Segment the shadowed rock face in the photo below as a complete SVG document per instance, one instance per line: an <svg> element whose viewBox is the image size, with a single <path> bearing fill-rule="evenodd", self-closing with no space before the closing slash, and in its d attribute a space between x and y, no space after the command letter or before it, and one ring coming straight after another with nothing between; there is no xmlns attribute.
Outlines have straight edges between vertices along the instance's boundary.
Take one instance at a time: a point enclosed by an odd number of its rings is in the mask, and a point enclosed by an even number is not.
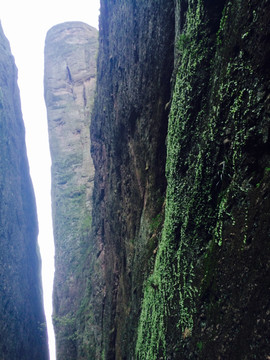
<svg viewBox="0 0 270 360"><path fill-rule="evenodd" d="M39 251L37 243L38 227L35 200L30 177L25 145L24 128L20 105L20 98L17 83L17 70L7 41L0 25L0 170L0 359L47 360L48 356L47 336L43 305L40 272L40 262Z"/></svg>
<svg viewBox="0 0 270 360"><path fill-rule="evenodd" d="M97 91L91 127L92 152L96 170L94 196L93 235L101 250L104 283L102 309L94 302L94 307L100 310L103 358L108 359L266 359L270 356L269 261L270 256L269 237L269 177L270 173L269 108L269 0L258 3L243 1L207 1L194 0L172 1L103 1L101 5ZM167 147L166 170L166 200L163 207L165 188L165 138ZM170 107L169 122L167 111Z"/></svg>
<svg viewBox="0 0 270 360"><path fill-rule="evenodd" d="M166 138L171 87L170 80L173 69L174 37L174 1L168 0L160 1L101 1L100 34L97 81L97 94L91 123L92 151L96 171L95 180L93 222L93 236L101 252L98 259L102 264L103 287L99 293L103 297L101 301L93 303L95 308L101 303L100 313L102 342L100 345L105 359L130 359L134 357L139 315L141 306L143 282L153 269L154 255L158 245L164 214L164 203L166 184L165 176Z"/></svg>
<svg viewBox="0 0 270 360"><path fill-rule="evenodd" d="M90 153L90 137L89 133L90 117L95 87L97 42L98 34L97 30L83 23L77 22L71 22L58 25L52 28L47 34L45 50L45 97L47 108L50 146L52 161L52 202L55 249L54 316L54 322L56 333L57 359L75 359L81 347L80 340L77 336L81 320L78 313L86 286L83 271L89 248L89 233L91 225L92 197L94 170Z"/></svg>
<svg viewBox="0 0 270 360"><path fill-rule="evenodd" d="M57 255L55 298L55 321L59 348L63 359L150 360L207 359L268 359L270 355L269 260L270 177L269 64L269 28L270 0L263 0L256 4L250 1L173 0L139 1L101 0L97 88L91 126L91 151L95 167L91 233L89 225L85 233L78 225L90 209L86 194L76 197L77 182L73 181L78 170L71 154L73 132L65 132L69 110L72 114L78 98L74 89L74 72L67 61L58 60L56 76L62 71L59 83L51 91L45 90L51 133L65 134L51 144L53 157L60 157L53 165L54 218ZM66 54L66 48L59 44L56 49ZM77 51L72 56L74 62L80 63L82 56L75 61ZM46 87L51 77L47 74L45 80ZM65 152L57 145L64 144ZM62 174L72 169L68 176Z"/></svg>

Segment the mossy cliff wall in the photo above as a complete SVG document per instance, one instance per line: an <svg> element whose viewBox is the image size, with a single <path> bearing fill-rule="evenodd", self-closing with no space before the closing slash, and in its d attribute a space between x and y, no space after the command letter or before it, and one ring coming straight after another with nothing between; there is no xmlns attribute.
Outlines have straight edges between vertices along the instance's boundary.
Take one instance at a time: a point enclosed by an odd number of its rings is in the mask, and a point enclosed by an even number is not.
<svg viewBox="0 0 270 360"><path fill-rule="evenodd" d="M37 244L38 227L35 200L30 177L25 145L24 128L20 105L20 98L17 83L17 71L9 44L0 26L0 170L0 360L7 360L48 360L47 336L41 286L39 250Z"/></svg>
<svg viewBox="0 0 270 360"><path fill-rule="evenodd" d="M96 61L98 41L98 34L97 30L83 23L77 22L71 22L58 25L49 30L46 38L45 55L45 74L44 81L48 120L49 136L52 164L52 206L55 247L55 275L53 301L54 307L54 324L56 335L57 359L74 359L82 355L83 332L81 328L85 316L83 298L87 280L85 273L85 264L87 264L90 249L89 236L91 225L92 197L94 170L90 153L90 138L89 131L91 110L94 97L96 78Z"/></svg>
<svg viewBox="0 0 270 360"><path fill-rule="evenodd" d="M66 293L62 289L55 304L55 312L59 314L59 305L67 303L75 317L75 342L65 344L67 353L72 353L71 359L133 359L144 360L167 359L266 359L270 357L269 328L270 189L269 74L270 36L269 31L270 1L264 0L256 3L251 1L171 0L139 1L101 0L101 6L96 95L91 124L91 151L95 168L93 199L92 226L85 238L86 260L80 263L83 270L77 277L67 261L64 269ZM63 239L66 245L62 263L78 252L81 244ZM63 225L73 232L74 222L57 218L59 228ZM83 292L69 291L73 281L69 273L76 279L78 290L83 283ZM84 205L74 198L74 204L79 204L78 219L85 216ZM62 271L60 265L56 271L56 285ZM61 337L61 327L56 327L59 345ZM74 317L66 317L66 324L74 323ZM57 200L59 205L64 198L59 191ZM73 194L73 183L65 194ZM61 243L56 232L56 248Z"/></svg>
<svg viewBox="0 0 270 360"><path fill-rule="evenodd" d="M93 238L97 240L104 284L102 289L101 336L102 359L118 359L133 358L135 345L142 295L142 286L153 266L154 254L158 244L160 234L166 185L165 174L165 165L167 124L170 96L170 80L173 68L174 34L174 1L101 1L97 91L91 127L92 151L96 173L95 178L93 224Z"/></svg>
<svg viewBox="0 0 270 360"><path fill-rule="evenodd" d="M265 358L269 355L269 289L269 113L269 0L260 2L183 0L179 1L101 1L100 40L98 67L97 95L92 120L92 153L96 169L93 220L94 237L100 243L104 278L102 322L102 350L104 359L242 359ZM166 199L164 204L165 177L164 170L166 135L167 139L166 177L167 181ZM168 131L167 116L170 107Z"/></svg>
<svg viewBox="0 0 270 360"><path fill-rule="evenodd" d="M181 21L177 24L178 34L176 38L176 77L171 106L168 131L166 173L168 183L166 196L165 219L154 270L145 285L137 344L137 355L139 359L171 358L176 359L263 359L269 356L269 278L269 174L270 147L269 130L269 23L270 5L268 0L257 3L242 1L213 2L196 0L179 3L180 16L176 13Z"/></svg>

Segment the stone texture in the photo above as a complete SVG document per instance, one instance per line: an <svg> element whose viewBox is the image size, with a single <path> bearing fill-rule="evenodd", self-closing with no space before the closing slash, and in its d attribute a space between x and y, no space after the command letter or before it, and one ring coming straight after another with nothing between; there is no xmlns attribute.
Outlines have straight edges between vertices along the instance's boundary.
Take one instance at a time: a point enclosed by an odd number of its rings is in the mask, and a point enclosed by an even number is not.
<svg viewBox="0 0 270 360"><path fill-rule="evenodd" d="M269 195L269 163L270 157L269 127L269 83L270 77L268 62L270 46L268 21L270 12L269 0L257 3L242 1L224 1L219 2L190 0L178 4L175 60L176 74L168 128L166 173L167 188L164 226L153 273L146 282L137 343L137 358L142 359L167 358L165 359L268 359L270 353L269 334L269 260L270 256L269 237L270 200Z"/></svg>
<svg viewBox="0 0 270 360"><path fill-rule="evenodd" d="M266 359L270 358L269 259L270 175L269 64L269 29L270 1L266 0L256 3L249 1L174 0L138 1L101 0L97 87L91 126L91 151L95 168L92 215L92 228L88 227L85 248L77 241L83 233L76 225L86 214L86 197L76 209L77 221L72 221L74 193L77 185L60 174L61 165L68 159L68 146L52 172L60 178L53 188L55 225L65 236L56 235L58 254L56 277L55 304L56 326L59 347L63 338L60 331L68 326L65 359L147 360L162 359ZM70 85L64 85L64 89L55 91L48 113L56 108L52 129L60 127L62 116L58 116L59 108L73 107L75 102ZM62 83L70 84L74 76L68 64L63 64ZM77 254L81 249L88 249L82 262ZM70 137L66 136L55 143L61 143ZM62 207L62 217L55 214ZM68 103L61 101L62 92ZM72 199L68 207L66 201L68 197ZM68 236L76 230L76 237Z"/></svg>
<svg viewBox="0 0 270 360"><path fill-rule="evenodd" d="M0 158L0 360L7 360L11 359L18 360L48 360L47 333L43 305L40 272L40 257L37 243L38 227L35 200L29 170L25 144L25 134L20 105L20 98L17 83L17 71L9 45L0 25Z"/></svg>
<svg viewBox="0 0 270 360"><path fill-rule="evenodd" d="M87 281L84 277L84 264L87 260L89 249L89 234L91 225L92 198L94 170L90 153L90 137L89 133L90 117L95 88L97 45L98 47L98 34L97 30L83 23L77 22L70 22L55 26L47 33L45 51L45 75L44 82L48 119L49 136L52 164L52 205L55 246L55 276L53 301L54 305L54 323L56 335L57 359L75 359L80 352L81 344L84 342L81 329L79 337L78 330L82 321L79 312Z"/></svg>
<svg viewBox="0 0 270 360"><path fill-rule="evenodd" d="M103 0L101 6L97 93L91 127L92 153L96 169L94 195L93 235L97 242L97 255L102 256L104 287L100 293L104 300L92 306L103 305L99 308L102 333L101 353L105 359L239 359L268 358L270 353L268 337L269 333L269 238L269 62L269 1L263 1L259 4L243 1L202 1L198 0L126 2ZM165 205L165 145L167 135L166 178L167 184ZM167 115L170 107L169 125L167 133Z"/></svg>
<svg viewBox="0 0 270 360"><path fill-rule="evenodd" d="M100 38L98 66L97 93L91 125L92 153L96 169L94 195L93 228L93 236L97 243L97 252L102 260L104 284L100 292L102 306L99 320L101 325L102 335L101 351L105 359L132 359L135 355L135 346L142 295L143 282L152 270L155 250L158 244L163 216L163 206L166 186L165 173L166 140L170 93L170 80L173 68L174 36L174 1L126 1L101 1Z"/></svg>

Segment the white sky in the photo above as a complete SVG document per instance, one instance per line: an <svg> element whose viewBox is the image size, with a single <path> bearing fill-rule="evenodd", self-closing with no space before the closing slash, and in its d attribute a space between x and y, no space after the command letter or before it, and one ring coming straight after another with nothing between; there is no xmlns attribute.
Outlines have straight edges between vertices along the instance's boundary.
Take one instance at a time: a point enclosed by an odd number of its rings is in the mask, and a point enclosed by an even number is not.
<svg viewBox="0 0 270 360"><path fill-rule="evenodd" d="M4 32L10 43L18 70L18 81L21 94L22 109L26 132L27 151L32 179L34 185L38 211L39 225L39 242L42 259L42 274L45 309L49 335L50 359L55 360L55 350L53 331L51 322L52 306L52 289L54 266L54 252L51 219L50 176L50 160L48 140L46 110L43 98L43 90L44 46L46 33L54 25L67 21L82 21L98 29L99 0L0 0L0 17Z"/></svg>

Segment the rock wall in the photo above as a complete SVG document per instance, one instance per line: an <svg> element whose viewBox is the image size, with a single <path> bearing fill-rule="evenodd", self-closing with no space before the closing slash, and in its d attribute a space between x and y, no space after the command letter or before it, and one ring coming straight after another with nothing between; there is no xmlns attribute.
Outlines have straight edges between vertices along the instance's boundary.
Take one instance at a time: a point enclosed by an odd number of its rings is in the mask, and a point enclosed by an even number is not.
<svg viewBox="0 0 270 360"><path fill-rule="evenodd" d="M68 135L62 131L62 110L74 106L71 68L64 61L61 76L63 87L57 86L52 92L48 113L55 111L50 132L60 132L56 144L63 142L66 150L53 167L53 178L59 178L53 187L57 260L55 298L56 329L58 340L59 358L72 359L140 360L173 359L268 359L270 355L269 333L269 267L270 167L269 72L270 38L269 29L270 1L266 0L256 3L249 1L173 0L139 1L101 0L97 85L91 125L91 151L95 168L91 227L87 231L82 248L80 242L82 231L76 227L88 212L84 200L73 196L77 185L59 174L60 168L69 158ZM73 328L67 334L69 342L62 340L63 324ZM51 140L53 157L62 153ZM84 259L77 256L81 249L89 249ZM68 210L76 207L76 223ZM69 164L64 170L72 168Z"/></svg>
<svg viewBox="0 0 270 360"><path fill-rule="evenodd" d="M102 306L98 320L101 328L101 336L100 351L105 359L119 359L132 358L134 354L143 283L152 268L163 219L163 207L166 187L165 168L167 124L171 88L170 81L173 68L174 38L174 1L163 0L154 2L120 1L101 1L100 38L98 64L97 93L91 125L92 151L96 172L94 194L93 237L97 243L97 255L102 266L103 285L99 302Z"/></svg>
<svg viewBox="0 0 270 360"><path fill-rule="evenodd" d="M101 349L104 359L242 359L267 358L270 352L268 339L269 329L269 205L269 52L269 1L263 1L259 4L243 1L160 1L139 2L101 1L100 34L97 93L91 127L92 151L96 172L94 194L93 235L99 245L104 282L102 307L100 313L102 334ZM166 172L167 188L165 178L165 144L167 144ZM170 109L168 132L167 124Z"/></svg>
<svg viewBox="0 0 270 360"><path fill-rule="evenodd" d="M20 105L20 98L17 83L17 71L9 44L0 25L0 154L0 285L0 360L12 359L16 360L48 360L47 333L43 305L40 271L40 257L37 243L38 227L35 200L29 170L25 144L24 129Z"/></svg>
<svg viewBox="0 0 270 360"><path fill-rule="evenodd" d="M269 1L263 1L259 4L243 1L226 1L215 4L210 1L194 1L178 2L176 49L176 77L169 119L166 168L167 188L164 226L153 273L145 284L144 295L137 342L137 355L139 359L169 358L174 359L266 359L269 355L269 303L267 294L269 290L269 149L269 29L268 22L270 7Z"/></svg>
<svg viewBox="0 0 270 360"><path fill-rule="evenodd" d="M44 84L48 118L49 138L52 162L52 206L55 247L55 275L53 300L54 306L54 324L56 335L57 359L68 360L83 356L83 330L84 317L88 315L83 310L85 305L84 292L86 288L88 272L86 277L85 268L91 248L89 241L89 235L91 227L92 197L94 174L94 169L90 153L90 137L89 132L90 116L94 95L96 76L96 61L98 42L98 34L97 30L83 23L77 22L71 22L58 25L49 30L46 38L45 55L45 71Z"/></svg>

